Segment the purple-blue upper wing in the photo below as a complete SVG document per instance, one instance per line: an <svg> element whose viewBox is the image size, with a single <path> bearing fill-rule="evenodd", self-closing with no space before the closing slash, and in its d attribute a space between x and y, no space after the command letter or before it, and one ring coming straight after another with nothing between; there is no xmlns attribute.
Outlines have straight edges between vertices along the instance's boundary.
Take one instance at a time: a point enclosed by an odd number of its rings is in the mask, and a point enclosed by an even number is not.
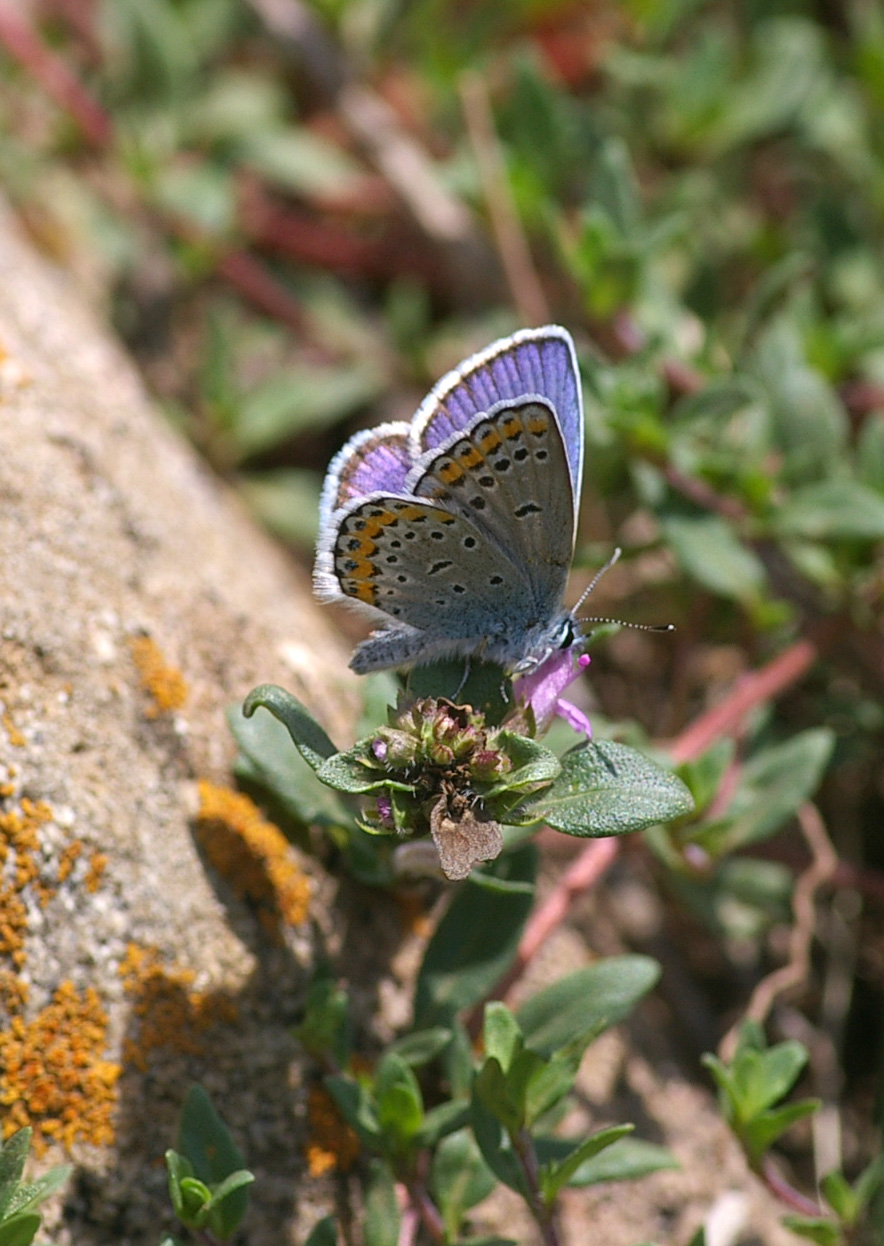
<svg viewBox="0 0 884 1246"><path fill-rule="evenodd" d="M527 396L538 396L550 402L560 425L567 455L574 499L579 499L583 461L584 432L581 389L573 342L569 333L558 325L522 330L474 355L439 381L422 404L412 422L412 452L415 457L441 444L468 425L479 412L485 412L502 400L517 400Z"/></svg>

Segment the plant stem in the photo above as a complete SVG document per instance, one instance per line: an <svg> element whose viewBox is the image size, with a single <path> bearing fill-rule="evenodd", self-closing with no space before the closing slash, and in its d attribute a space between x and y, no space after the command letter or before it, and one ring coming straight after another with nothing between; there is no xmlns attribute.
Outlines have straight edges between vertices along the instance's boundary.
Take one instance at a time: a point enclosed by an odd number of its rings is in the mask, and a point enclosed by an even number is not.
<svg viewBox="0 0 884 1246"><path fill-rule="evenodd" d="M537 1162L533 1139L527 1130L521 1129L518 1134L511 1135L514 1150L518 1158L529 1190L528 1207L540 1231L544 1246L563 1246L556 1221L554 1207L547 1205L541 1195Z"/></svg>
<svg viewBox="0 0 884 1246"><path fill-rule="evenodd" d="M769 1190L784 1204L796 1213L808 1217L814 1218L820 1216L820 1207L816 1202L808 1198L795 1188L778 1172L769 1156L765 1156L758 1173Z"/></svg>

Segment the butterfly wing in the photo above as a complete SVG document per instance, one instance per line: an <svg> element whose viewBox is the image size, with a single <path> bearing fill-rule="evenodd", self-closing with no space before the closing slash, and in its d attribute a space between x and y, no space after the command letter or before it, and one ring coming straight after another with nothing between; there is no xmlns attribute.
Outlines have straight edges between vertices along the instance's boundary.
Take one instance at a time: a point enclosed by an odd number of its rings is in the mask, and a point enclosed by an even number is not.
<svg viewBox="0 0 884 1246"><path fill-rule="evenodd" d="M539 328L522 330L474 355L439 381L421 405L412 423L413 454L416 460L425 452L439 447L471 424L478 414L487 412L499 402L533 396L546 399L557 415L567 456L573 496L579 500L582 479L584 444L584 429L581 386L573 340L566 329L554 324Z"/></svg>
<svg viewBox="0 0 884 1246"><path fill-rule="evenodd" d="M336 516L336 530L324 569L332 594L386 615L390 624L358 648L363 660L353 669L366 670L446 653L486 651L509 655L513 637L525 634L535 616L533 593L523 569L465 516L415 496L374 494L350 505Z"/></svg>
<svg viewBox="0 0 884 1246"><path fill-rule="evenodd" d="M359 646L351 666L359 672L455 653L480 653L509 667L548 649L561 625L561 602L573 547L583 456L583 419L579 379L572 340L564 328L525 329L472 357L436 385L410 424L388 424L355 435L332 461L323 491L314 582L319 597L358 605L385 625Z"/></svg>
<svg viewBox="0 0 884 1246"><path fill-rule="evenodd" d="M333 513L355 499L380 490L392 493L402 490L406 478L413 465L410 443L410 425L403 422L394 422L364 430L354 435L342 448L330 463L324 484L320 503L319 524L320 534L326 532Z"/></svg>
<svg viewBox="0 0 884 1246"><path fill-rule="evenodd" d="M536 620L550 619L560 606L573 551L575 528L575 507L564 441L553 411L546 402L529 400L518 403L498 403L435 451L426 453L406 481L406 492L431 499L444 508L465 518L517 568L529 589Z"/></svg>

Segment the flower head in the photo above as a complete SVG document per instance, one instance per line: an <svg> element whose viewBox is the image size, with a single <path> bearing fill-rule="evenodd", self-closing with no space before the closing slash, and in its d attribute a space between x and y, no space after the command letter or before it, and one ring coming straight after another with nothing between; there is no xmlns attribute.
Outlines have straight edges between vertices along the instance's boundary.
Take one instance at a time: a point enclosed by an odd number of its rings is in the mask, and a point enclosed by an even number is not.
<svg viewBox="0 0 884 1246"><path fill-rule="evenodd" d="M574 730L592 738L592 729L588 719L579 709L560 695L590 663L589 654L582 653L575 657L573 649L555 650L535 671L516 680L514 690L517 700L529 705L533 712L538 732L547 730L555 716L562 717Z"/></svg>

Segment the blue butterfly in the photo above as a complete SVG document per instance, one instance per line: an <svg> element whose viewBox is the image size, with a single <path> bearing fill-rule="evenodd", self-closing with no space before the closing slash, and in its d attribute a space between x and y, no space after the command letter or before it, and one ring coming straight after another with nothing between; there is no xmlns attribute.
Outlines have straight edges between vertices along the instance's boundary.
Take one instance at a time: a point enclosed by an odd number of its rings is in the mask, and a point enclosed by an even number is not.
<svg viewBox="0 0 884 1246"><path fill-rule="evenodd" d="M410 422L389 423L356 434L333 459L323 488L314 582L319 598L356 606L382 625L357 647L350 665L358 673L461 655L478 657L518 674L534 670L557 649L567 648L576 637L576 622L562 604L574 547L584 454L584 431L581 388L573 340L565 329L554 325L519 331L471 357L437 383Z"/></svg>

